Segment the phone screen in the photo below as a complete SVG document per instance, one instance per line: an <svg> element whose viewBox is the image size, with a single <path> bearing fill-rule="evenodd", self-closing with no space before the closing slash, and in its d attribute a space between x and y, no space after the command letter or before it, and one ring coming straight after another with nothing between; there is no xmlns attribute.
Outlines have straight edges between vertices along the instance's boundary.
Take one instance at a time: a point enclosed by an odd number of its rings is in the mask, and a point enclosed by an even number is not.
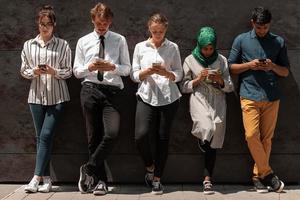
<svg viewBox="0 0 300 200"><path fill-rule="evenodd" d="M259 59L259 62L266 62L266 59Z"/></svg>
<svg viewBox="0 0 300 200"><path fill-rule="evenodd" d="M44 64L40 64L37 66L41 69L46 69L46 65Z"/></svg>

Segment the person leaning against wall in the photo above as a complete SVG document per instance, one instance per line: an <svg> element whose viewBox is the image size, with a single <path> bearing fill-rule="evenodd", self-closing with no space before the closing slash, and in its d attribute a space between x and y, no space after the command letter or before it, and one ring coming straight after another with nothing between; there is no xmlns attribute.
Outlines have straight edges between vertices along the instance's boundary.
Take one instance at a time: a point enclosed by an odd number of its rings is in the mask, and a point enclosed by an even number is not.
<svg viewBox="0 0 300 200"><path fill-rule="evenodd" d="M280 100L280 92L278 88L278 81L279 77L286 77L289 73L289 62L287 54L287 49L283 38L270 32L270 29L272 16L269 10L263 7L256 7L252 13L251 22L253 29L248 32L238 35L233 42L228 60L231 73L239 75L239 90L245 135L249 150L255 163L253 169L253 182L257 192L268 192L268 185L274 192L281 192L284 187L284 183L276 176L271 167L269 161L271 151L272 139L276 125Z"/></svg>
<svg viewBox="0 0 300 200"><path fill-rule="evenodd" d="M38 27L39 33L36 37L25 42L21 55L22 63L20 72L23 77L31 80L28 102L33 119L36 135L37 150L34 176L28 185L25 186L25 192L49 192L52 186L52 182L50 176L50 167L51 153L54 135L54 130L60 120L66 102L70 100L68 89L65 79L69 78L72 74L71 57L71 51L68 44L65 40L58 38L54 36L54 31L56 24L56 18L52 6L46 5L39 9L36 19ZM42 181L44 185L39 186L40 181Z"/></svg>
<svg viewBox="0 0 300 200"><path fill-rule="evenodd" d="M89 161L80 167L80 178L78 184L79 190L83 193L91 192L95 195L103 195L108 192L106 183L107 179L104 162L111 151L116 138L119 134L120 122L120 106L122 101L120 93L124 86L121 77L129 75L131 67L127 43L125 37L108 29L112 23L113 14L110 8L106 5L102 3L98 3L91 10L91 19L94 26L94 31L79 39L76 48L76 52L73 70L76 77L83 80L81 92L80 96L81 100L81 105L85 122L88 142Z"/></svg>
<svg viewBox="0 0 300 200"><path fill-rule="evenodd" d="M215 164L216 156L216 149L222 148L224 140L226 125L226 99L225 92L229 92L233 91L233 84L230 77L227 59L216 50L217 36L214 29L210 27L202 27L197 34L197 45L190 55L185 60L183 66L184 76L181 87L183 93L190 93L190 112L193 123L192 131L191 132L198 140L198 145L200 149L204 154L204 169L203 194L213 194L214 192L212 187L211 180Z"/></svg>
<svg viewBox="0 0 300 200"><path fill-rule="evenodd" d="M159 13L155 13L148 19L148 28L151 35L148 39L137 44L134 51L131 77L133 81L138 83L136 115L135 122L135 139L138 150L144 162L146 169L145 181L148 186L152 187L152 194L163 194L163 188L160 179L161 179L168 155L168 149L171 126L178 107L181 94L176 84L181 80L183 72L179 50L177 45L164 37L168 27L168 21L166 17ZM154 158L151 152L151 147L155 146L154 144L150 144L149 137L150 134L155 134L156 146Z"/></svg>

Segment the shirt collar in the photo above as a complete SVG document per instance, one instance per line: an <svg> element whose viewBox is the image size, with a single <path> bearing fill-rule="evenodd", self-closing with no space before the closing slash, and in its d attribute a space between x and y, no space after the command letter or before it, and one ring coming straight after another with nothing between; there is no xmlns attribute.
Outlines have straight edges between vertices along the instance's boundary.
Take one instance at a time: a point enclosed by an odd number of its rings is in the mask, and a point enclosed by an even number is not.
<svg viewBox="0 0 300 200"><path fill-rule="evenodd" d="M258 38L257 36L254 29L253 28L250 34L251 38L254 39L252 38L257 38L258 40L259 36ZM269 31L264 38L267 39L273 38L272 37L272 35Z"/></svg>
<svg viewBox="0 0 300 200"><path fill-rule="evenodd" d="M37 43L41 45L42 47L44 45L45 46L49 44L54 43L55 45L56 41L56 37L53 35L51 39L44 44L44 43L41 39L40 35L37 35L32 41L32 43Z"/></svg>
<svg viewBox="0 0 300 200"><path fill-rule="evenodd" d="M94 37L97 37L95 38L99 39L100 35L101 34L97 33L94 29L93 33ZM105 38L108 38L110 36L111 32L108 30L104 35Z"/></svg>
<svg viewBox="0 0 300 200"><path fill-rule="evenodd" d="M150 37L146 42L146 46L149 46L154 48L154 44L150 42ZM168 44L169 42L169 41L166 37L160 47L162 47Z"/></svg>

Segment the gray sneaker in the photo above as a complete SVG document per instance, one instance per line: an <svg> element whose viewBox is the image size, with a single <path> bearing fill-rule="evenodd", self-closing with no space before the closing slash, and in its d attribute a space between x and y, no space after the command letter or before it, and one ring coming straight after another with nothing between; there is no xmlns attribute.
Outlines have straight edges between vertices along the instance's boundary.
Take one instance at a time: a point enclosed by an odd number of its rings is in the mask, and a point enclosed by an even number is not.
<svg viewBox="0 0 300 200"><path fill-rule="evenodd" d="M80 168L80 178L78 184L79 191L82 193L88 193L92 192L94 187L94 183L96 182L94 176L88 175L87 172L86 165L82 165Z"/></svg>
<svg viewBox="0 0 300 200"><path fill-rule="evenodd" d="M203 194L208 195L214 194L215 193L212 186L213 186L211 183L211 181L203 181Z"/></svg>
<svg viewBox="0 0 300 200"><path fill-rule="evenodd" d="M282 192L282 191L284 187L284 183L274 174L272 173L268 175L262 180L264 184L265 185L266 185L270 186L273 191L278 193Z"/></svg>
<svg viewBox="0 0 300 200"><path fill-rule="evenodd" d="M263 184L259 178L254 178L252 179L254 186L255 190L259 193L267 193L269 192L268 187Z"/></svg>
<svg viewBox="0 0 300 200"><path fill-rule="evenodd" d="M153 181L152 184L152 194L159 195L163 194L163 187L160 181Z"/></svg>

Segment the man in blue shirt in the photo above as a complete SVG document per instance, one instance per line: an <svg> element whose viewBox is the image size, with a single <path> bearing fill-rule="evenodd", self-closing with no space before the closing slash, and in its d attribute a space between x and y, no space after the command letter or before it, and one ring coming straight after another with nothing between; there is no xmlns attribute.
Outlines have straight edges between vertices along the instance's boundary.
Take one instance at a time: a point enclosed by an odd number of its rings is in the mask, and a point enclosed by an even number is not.
<svg viewBox="0 0 300 200"><path fill-rule="evenodd" d="M280 192L283 190L284 184L274 173L270 166L269 161L273 136L276 124L280 100L280 93L278 87L278 78L288 76L289 72L289 61L287 55L287 49L284 41L281 37L269 32L272 16L268 9L262 7L258 7L253 10L252 14L251 23L253 28L251 31L238 35L235 39L232 46L228 60L231 73L239 75L239 79L240 99L243 117L243 122L245 131L245 135L249 150L255 162L253 170L253 182L257 192L268 192L268 185L275 191Z"/></svg>

